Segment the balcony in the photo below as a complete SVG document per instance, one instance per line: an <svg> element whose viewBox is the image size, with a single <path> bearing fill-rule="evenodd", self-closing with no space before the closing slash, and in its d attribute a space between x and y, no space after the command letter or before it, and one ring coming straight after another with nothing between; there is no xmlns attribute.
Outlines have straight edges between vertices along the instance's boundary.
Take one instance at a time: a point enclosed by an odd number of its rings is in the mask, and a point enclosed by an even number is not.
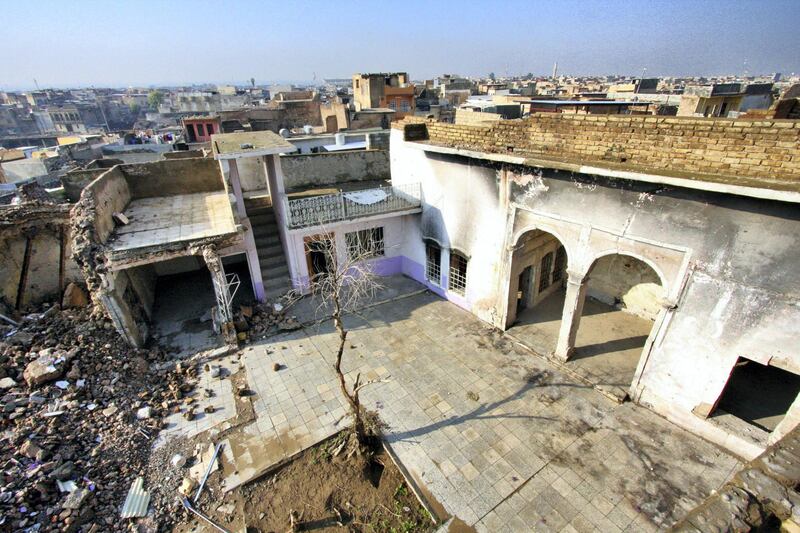
<svg viewBox="0 0 800 533"><path fill-rule="evenodd" d="M296 199L286 200L286 212L287 224L290 229L302 228L396 212L406 211L421 208L421 189L419 183L381 187Z"/></svg>

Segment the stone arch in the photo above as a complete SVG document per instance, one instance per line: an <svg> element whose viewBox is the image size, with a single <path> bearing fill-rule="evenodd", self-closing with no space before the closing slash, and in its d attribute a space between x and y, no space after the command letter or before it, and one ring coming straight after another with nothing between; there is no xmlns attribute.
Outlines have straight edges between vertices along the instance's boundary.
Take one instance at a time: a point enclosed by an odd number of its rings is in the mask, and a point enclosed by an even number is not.
<svg viewBox="0 0 800 533"><path fill-rule="evenodd" d="M616 255L630 257L642 262L651 268L659 278L665 296L670 292L671 286L661 267L653 260L637 252L626 250L608 249L595 254L587 270L587 275L591 274L592 270L599 260L605 257Z"/></svg>
<svg viewBox="0 0 800 533"><path fill-rule="evenodd" d="M531 322L554 319L559 319L563 302L552 300L553 295L559 292L566 280L570 256L570 252L561 237L547 228L530 227L514 235L509 271L506 328L513 326L524 310L526 321ZM537 314L535 307L542 305Z"/></svg>

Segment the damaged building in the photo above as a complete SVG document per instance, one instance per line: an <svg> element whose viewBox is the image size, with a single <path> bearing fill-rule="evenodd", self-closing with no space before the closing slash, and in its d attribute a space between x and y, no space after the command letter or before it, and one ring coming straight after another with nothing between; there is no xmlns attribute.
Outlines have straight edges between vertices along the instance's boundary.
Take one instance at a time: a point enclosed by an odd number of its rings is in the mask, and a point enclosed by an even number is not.
<svg viewBox="0 0 800 533"><path fill-rule="evenodd" d="M799 286L797 279L800 189L800 126L795 122L625 116L575 116L540 114L525 120L505 121L489 126L461 126L410 119L393 124L391 143L392 185L397 188L421 183L422 213L405 226L400 262L404 273L543 355L547 355L618 401L628 397L682 426L745 457L754 457L800 421L800 360L795 352Z"/></svg>
<svg viewBox="0 0 800 533"><path fill-rule="evenodd" d="M248 254L248 241L231 205L228 188L215 160L198 158L129 165L117 165L101 174L84 188L72 214L75 257L82 269L88 286L95 300L103 305L120 334L132 345L141 346L147 341L156 318L154 312L161 298L176 298L185 305L184 314L213 308L212 317L215 329L229 338L233 335L231 307L232 289L242 282L237 272L227 272L222 259Z"/></svg>

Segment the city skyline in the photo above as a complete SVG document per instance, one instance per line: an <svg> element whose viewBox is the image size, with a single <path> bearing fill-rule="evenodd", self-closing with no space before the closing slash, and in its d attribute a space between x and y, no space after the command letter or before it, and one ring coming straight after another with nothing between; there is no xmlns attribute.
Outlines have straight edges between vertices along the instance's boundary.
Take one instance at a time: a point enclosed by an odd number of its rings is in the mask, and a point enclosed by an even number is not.
<svg viewBox="0 0 800 533"><path fill-rule="evenodd" d="M452 72L467 76L549 74L557 60L560 74L575 76L612 74L634 76L643 72L655 77L786 74L800 71L800 60L795 53L800 45L800 37L791 25L800 13L800 3L777 0L770 2L652 2L642 5L622 0L610 2L560 2L556 4L505 2L498 6L475 3L447 2L437 4L435 10L420 2L405 3L398 19L397 6L351 2L334 6L317 2L294 3L290 5L237 2L220 11L217 5L205 2L190 3L113 5L90 1L70 6L43 1L38 12L49 15L29 21L30 12L22 5L8 6L0 45L6 52L6 67L0 90L25 90L50 87L113 87L243 82L253 76L260 83L320 81L366 71L407 71L414 80Z"/></svg>

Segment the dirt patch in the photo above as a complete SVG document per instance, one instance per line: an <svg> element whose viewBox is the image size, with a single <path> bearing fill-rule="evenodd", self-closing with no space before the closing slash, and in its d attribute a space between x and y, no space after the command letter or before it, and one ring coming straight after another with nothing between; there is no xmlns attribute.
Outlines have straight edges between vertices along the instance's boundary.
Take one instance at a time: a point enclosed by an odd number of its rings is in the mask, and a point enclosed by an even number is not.
<svg viewBox="0 0 800 533"><path fill-rule="evenodd" d="M225 528L242 527L250 533L286 532L290 530L290 512L294 516L300 531L331 532L433 532L434 526L428 514L415 497L391 459L379 445L373 447L370 454L365 456L347 455L346 450L336 455L344 437L344 433L306 450L280 469L229 494L225 494L218 489L219 473L209 479L210 494L215 497L208 499L201 498L200 504L205 514ZM196 531L199 525L195 518L184 515L184 519L174 531Z"/></svg>

